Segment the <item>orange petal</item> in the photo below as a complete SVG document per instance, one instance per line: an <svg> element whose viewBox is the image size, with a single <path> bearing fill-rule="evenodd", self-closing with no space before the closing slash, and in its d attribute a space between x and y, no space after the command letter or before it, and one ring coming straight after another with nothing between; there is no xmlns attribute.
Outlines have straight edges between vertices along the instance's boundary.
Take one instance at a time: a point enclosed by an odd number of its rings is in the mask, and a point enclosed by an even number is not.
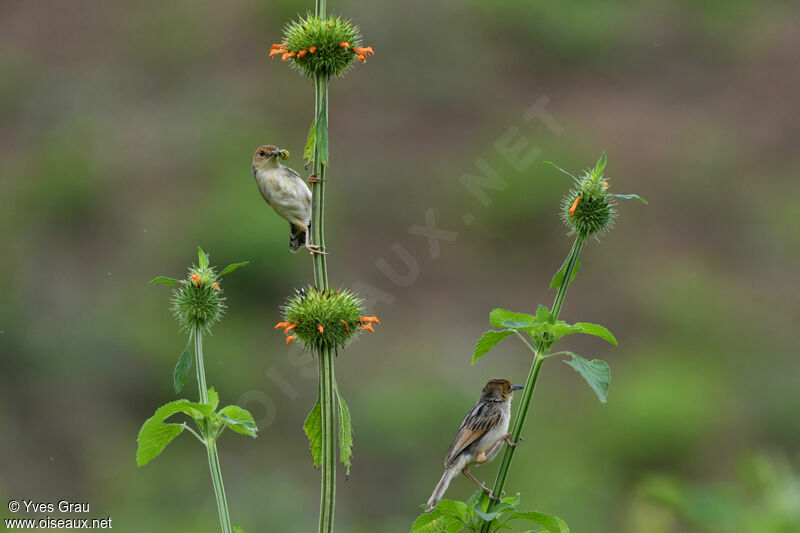
<svg viewBox="0 0 800 533"><path fill-rule="evenodd" d="M271 45L271 49L285 48L289 46L285 43L277 43Z"/></svg>
<svg viewBox="0 0 800 533"><path fill-rule="evenodd" d="M308 50L301 50L297 53L297 57L300 58L307 54L308 52Z"/></svg>
<svg viewBox="0 0 800 533"><path fill-rule="evenodd" d="M324 333L324 329L322 325L320 324L318 324L317 328L321 335L322 334Z"/></svg>
<svg viewBox="0 0 800 533"><path fill-rule="evenodd" d="M284 328L285 327L291 324L290 322L279 322L275 325L274 329Z"/></svg>
<svg viewBox="0 0 800 533"><path fill-rule="evenodd" d="M287 337L286 342L286 346L290 345L292 341L296 339L297 336L296 335L292 335L292 336Z"/></svg>
<svg viewBox="0 0 800 533"><path fill-rule="evenodd" d="M282 55L282 61L286 61L288 58L293 57L297 54L294 52L289 52Z"/></svg>
<svg viewBox="0 0 800 533"><path fill-rule="evenodd" d="M349 42L345 41L344 42L340 42L339 45L340 47L349 48L350 48L350 46Z"/></svg>
<svg viewBox="0 0 800 533"><path fill-rule="evenodd" d="M604 181L603 184L606 188L609 186L608 182L606 181Z"/></svg>
<svg viewBox="0 0 800 533"><path fill-rule="evenodd" d="M367 324L365 325L361 325L360 324L359 329L369 330L367 331L374 332L374 328L373 328L372 324Z"/></svg>
<svg viewBox="0 0 800 533"><path fill-rule="evenodd" d="M279 48L281 49L274 49L270 51L269 56L270 57L274 56L275 55L286 53L288 52L288 49L284 48Z"/></svg>
<svg viewBox="0 0 800 533"><path fill-rule="evenodd" d="M346 327L347 334L349 335L350 333L350 329L348 323L342 319L338 320L343 323Z"/></svg>
<svg viewBox="0 0 800 533"><path fill-rule="evenodd" d="M288 323L288 324L284 329L284 334L288 334L288 332L297 327L297 324L293 323Z"/></svg>
<svg viewBox="0 0 800 533"><path fill-rule="evenodd" d="M193 274L191 275L191 279L195 284L195 285L199 287L200 285L200 280L198 275L197 274Z"/></svg>
<svg viewBox="0 0 800 533"><path fill-rule="evenodd" d="M332 24L328 24L329 29L330 28L333 28L334 26L334 24L330 23Z"/></svg>
<svg viewBox="0 0 800 533"><path fill-rule="evenodd" d="M309 52L313 54L317 49L317 47L316 46L312 46L310 47L309 48Z"/></svg>
<svg viewBox="0 0 800 533"><path fill-rule="evenodd" d="M359 318L359 321L367 323L373 323L380 324L380 323L379 319L375 316L367 317L368 316L364 316Z"/></svg>
<svg viewBox="0 0 800 533"><path fill-rule="evenodd" d="M219 291L220 289L220 288L219 284L215 282L211 285L212 289Z"/></svg>
<svg viewBox="0 0 800 533"><path fill-rule="evenodd" d="M578 205L580 200L582 199L582 196L578 196L573 203L570 209L569 210L569 216L571 217L573 216Z"/></svg>
<svg viewBox="0 0 800 533"><path fill-rule="evenodd" d="M372 47L370 46L366 47L363 49L370 55L374 55L374 52Z"/></svg>
<svg viewBox="0 0 800 533"><path fill-rule="evenodd" d="M366 57L363 55L356 55L355 58L363 62L366 62Z"/></svg>

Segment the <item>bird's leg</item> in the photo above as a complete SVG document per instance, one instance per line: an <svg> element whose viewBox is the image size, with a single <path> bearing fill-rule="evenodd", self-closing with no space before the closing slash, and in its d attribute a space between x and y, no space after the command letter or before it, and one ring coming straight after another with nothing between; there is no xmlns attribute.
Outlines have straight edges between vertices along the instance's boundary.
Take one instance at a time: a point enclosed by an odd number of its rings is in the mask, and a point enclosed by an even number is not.
<svg viewBox="0 0 800 533"><path fill-rule="evenodd" d="M310 242L310 228L306 227L305 232L305 246L308 251L313 255L318 254L327 254L327 252L322 251L318 245L315 245Z"/></svg>
<svg viewBox="0 0 800 533"><path fill-rule="evenodd" d="M493 445L490 449L485 452L481 452L478 456L477 462L482 463L490 460L494 458L497 454L501 448L503 444L503 438ZM480 460L483 455L483 461Z"/></svg>
<svg viewBox="0 0 800 533"><path fill-rule="evenodd" d="M487 487L473 476L469 471L468 467L464 467L461 472L472 481L488 493L489 499L497 501L501 501L501 498L495 497L492 490Z"/></svg>
<svg viewBox="0 0 800 533"><path fill-rule="evenodd" d="M504 435L503 439L510 447L514 447L518 445L523 442L524 442L524 438L520 437L518 441L516 442L511 441L510 434L511 433Z"/></svg>

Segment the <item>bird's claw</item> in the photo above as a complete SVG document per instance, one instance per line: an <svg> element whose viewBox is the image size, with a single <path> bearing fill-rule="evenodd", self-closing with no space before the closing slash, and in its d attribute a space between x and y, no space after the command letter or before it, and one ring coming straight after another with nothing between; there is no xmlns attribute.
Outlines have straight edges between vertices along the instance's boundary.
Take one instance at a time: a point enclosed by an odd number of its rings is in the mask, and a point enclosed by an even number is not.
<svg viewBox="0 0 800 533"><path fill-rule="evenodd" d="M322 251L318 245L307 245L306 247L310 254L315 255L327 255L328 253L329 252Z"/></svg>
<svg viewBox="0 0 800 533"><path fill-rule="evenodd" d="M501 502L503 498L495 496L493 491L489 489L488 494L489 499L497 502ZM505 495L505 491L500 492L503 496Z"/></svg>
<svg viewBox="0 0 800 533"><path fill-rule="evenodd" d="M314 183L319 183L323 180L315 176L317 175L313 173L309 175L308 180L309 186L313 186Z"/></svg>
<svg viewBox="0 0 800 533"><path fill-rule="evenodd" d="M525 439L524 438L520 436L518 441L515 442L511 440L510 435L511 434L507 434L504 438L505 442L511 447L515 447L525 441Z"/></svg>

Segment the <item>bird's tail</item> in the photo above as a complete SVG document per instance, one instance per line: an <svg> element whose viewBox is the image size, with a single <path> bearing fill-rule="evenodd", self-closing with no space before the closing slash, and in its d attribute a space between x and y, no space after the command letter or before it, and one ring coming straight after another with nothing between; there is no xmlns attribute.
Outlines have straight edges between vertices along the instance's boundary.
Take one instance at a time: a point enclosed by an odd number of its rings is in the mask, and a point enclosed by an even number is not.
<svg viewBox="0 0 800 533"><path fill-rule="evenodd" d="M434 490L426 505L425 512L431 511L439 502L443 497L451 482L458 472L458 469L453 465L452 465L446 469L441 479Z"/></svg>
<svg viewBox="0 0 800 533"><path fill-rule="evenodd" d="M305 244L306 240L306 232L301 228L295 225L290 223L290 240L289 244L291 252L295 253Z"/></svg>

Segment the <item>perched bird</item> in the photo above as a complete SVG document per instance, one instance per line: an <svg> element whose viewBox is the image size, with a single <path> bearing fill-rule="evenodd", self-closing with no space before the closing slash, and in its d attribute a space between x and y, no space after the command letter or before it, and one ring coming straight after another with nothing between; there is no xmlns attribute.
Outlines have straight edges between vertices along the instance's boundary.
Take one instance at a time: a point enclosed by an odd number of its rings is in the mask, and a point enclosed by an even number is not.
<svg viewBox="0 0 800 533"><path fill-rule="evenodd" d="M510 446L515 446L519 443L512 442L508 430L510 419L510 407L513 391L522 389L522 386L514 385L506 379L498 378L489 380L482 390L478 402L465 416L450 447L444 462L445 472L427 503L425 512L432 510L442 498L452 479L460 472L489 493L489 498L496 499L491 490L475 478L469 471L470 464L482 464L494 458L500 450L504 441Z"/></svg>
<svg viewBox="0 0 800 533"><path fill-rule="evenodd" d="M253 157L252 172L261 194L265 200L275 211L279 215L288 221L290 225L290 250L296 253L303 244L312 253L321 253L318 247L310 244L310 233L312 194L309 187L296 171L280 163L279 158L284 159L288 158L288 151L280 149L272 145L264 145L256 149ZM318 180L312 176L309 180L309 184Z"/></svg>

